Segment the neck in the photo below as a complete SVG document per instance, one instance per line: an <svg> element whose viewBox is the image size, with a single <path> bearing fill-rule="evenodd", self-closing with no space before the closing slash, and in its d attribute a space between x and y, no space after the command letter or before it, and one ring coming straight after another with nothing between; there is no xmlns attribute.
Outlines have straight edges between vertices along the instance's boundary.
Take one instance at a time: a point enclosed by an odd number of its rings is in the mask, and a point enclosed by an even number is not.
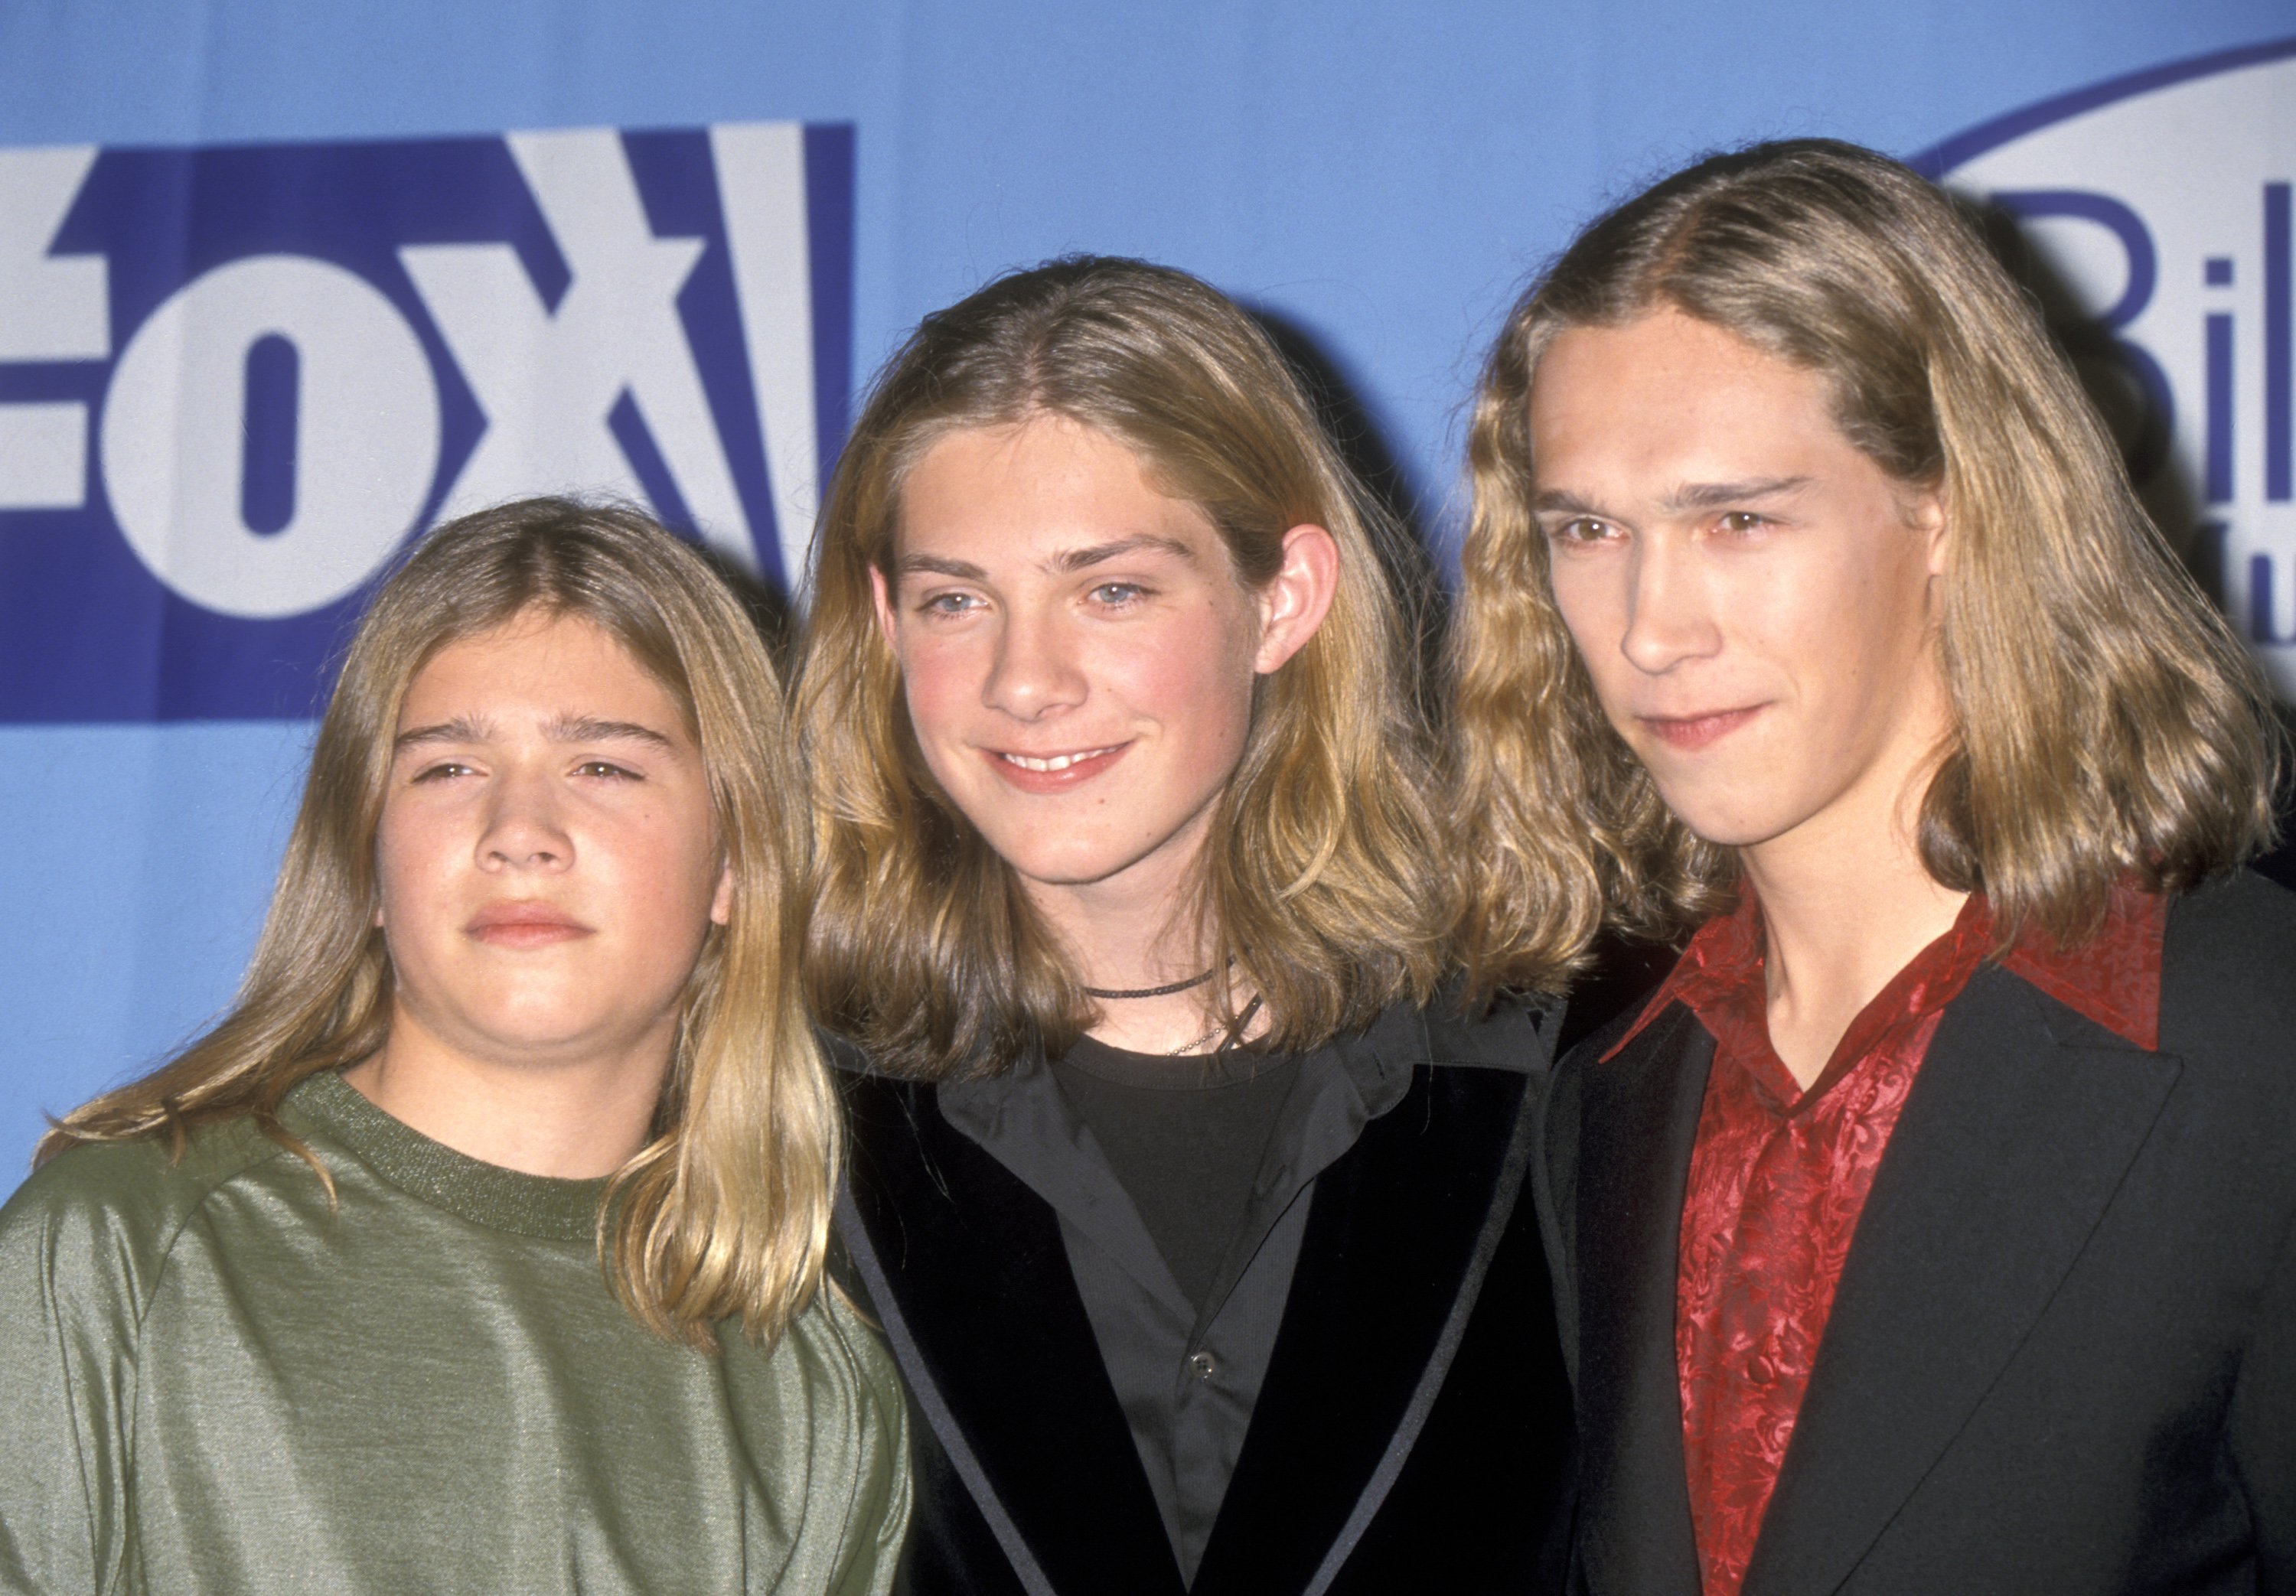
<svg viewBox="0 0 2296 1596"><path fill-rule="evenodd" d="M382 1110L422 1134L472 1158L525 1174L566 1179L594 1179L611 1174L646 1144L668 1061L674 1020L634 1046L608 1055L535 1060L487 1056L450 1045L396 1004L389 1039L376 1053L344 1072L344 1079Z"/></svg>
<svg viewBox="0 0 2296 1596"><path fill-rule="evenodd" d="M1924 947L1951 929L1969 895L1938 884L1921 862L1915 838L1920 800L1925 787L1926 763L1906 773L1891 803L1879 814L1849 812L1808 823L1784 838L1741 850L1741 863L1759 900L1764 928L1769 1026L1773 1046L1798 1082L1806 1088L1822 1074L1842 1035L1866 1005Z"/></svg>
<svg viewBox="0 0 2296 1596"><path fill-rule="evenodd" d="M1199 817L1186 847L1168 846L1106 880L1072 886L1031 886L1031 900L1066 949L1081 985L1111 990L1135 990L1162 986L1200 975L1219 961L1195 915L1194 893L1208 815ZM1108 1045L1144 1052L1162 1052L1185 1046L1201 1036L1226 1004L1239 1006L1248 994L1237 994L1223 974L1196 986L1155 998L1096 1000L1101 1016L1087 1034Z"/></svg>

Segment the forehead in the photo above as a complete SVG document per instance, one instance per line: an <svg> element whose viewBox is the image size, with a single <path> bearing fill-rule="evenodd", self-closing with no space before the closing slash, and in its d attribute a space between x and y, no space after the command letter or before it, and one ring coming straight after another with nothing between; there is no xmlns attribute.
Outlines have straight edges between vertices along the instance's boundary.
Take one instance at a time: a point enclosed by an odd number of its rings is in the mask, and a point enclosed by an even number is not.
<svg viewBox="0 0 2296 1596"><path fill-rule="evenodd" d="M1178 541L1198 553L1222 546L1218 529L1199 505L1164 492L1139 453L1105 431L1062 416L1040 415L1013 424L958 428L938 438L912 465L902 482L896 558L922 554L961 559L983 567L1041 562L1068 552L1136 536Z"/></svg>
<svg viewBox="0 0 2296 1596"><path fill-rule="evenodd" d="M529 610L494 627L448 642L437 650L411 679L401 706L399 727L481 708L498 713L550 715L578 713L622 719L668 719L668 732L686 719L676 695L605 627L579 614Z"/></svg>
<svg viewBox="0 0 2296 1596"><path fill-rule="evenodd" d="M1668 307L1616 327L1573 327L1556 334L1540 356L1530 395L1528 420L1535 472L1543 489L1577 486L1571 479L1588 473L1628 479L1683 473L1692 477L1789 474L1783 466L1854 449L1833 418L1825 379L1729 332Z"/></svg>

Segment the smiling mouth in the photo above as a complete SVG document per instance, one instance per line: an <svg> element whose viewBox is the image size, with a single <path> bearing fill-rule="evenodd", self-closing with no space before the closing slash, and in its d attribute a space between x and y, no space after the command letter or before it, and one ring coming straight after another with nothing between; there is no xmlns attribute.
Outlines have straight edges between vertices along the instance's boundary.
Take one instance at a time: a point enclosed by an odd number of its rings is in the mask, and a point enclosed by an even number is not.
<svg viewBox="0 0 2296 1596"><path fill-rule="evenodd" d="M1056 794L1093 780L1117 763L1134 745L1129 741L1120 744L1040 756L1002 750L981 749L992 767L1006 782L1023 792L1043 795Z"/></svg>
<svg viewBox="0 0 2296 1596"><path fill-rule="evenodd" d="M1024 770L1038 773L1054 773L1065 771L1089 760L1102 757L1118 752L1123 744L1111 747L1040 757L1006 752L999 753L998 757Z"/></svg>

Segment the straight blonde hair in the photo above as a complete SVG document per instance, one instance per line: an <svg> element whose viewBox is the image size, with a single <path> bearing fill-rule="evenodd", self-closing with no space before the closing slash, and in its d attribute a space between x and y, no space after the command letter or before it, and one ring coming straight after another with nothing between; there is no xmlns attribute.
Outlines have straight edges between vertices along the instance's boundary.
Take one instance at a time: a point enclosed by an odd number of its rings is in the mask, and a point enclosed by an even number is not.
<svg viewBox="0 0 2296 1596"><path fill-rule="evenodd" d="M1470 440L1474 513L1463 556L1463 615L1453 642L1457 951L1478 994L1566 979L1604 921L1635 935L1670 939L1728 901L1736 856L1689 833L1605 718L1552 598L1546 547L1529 512L1537 479L1527 415L1542 351L1566 328L1620 326L1669 307L1826 379L1836 425L1890 478L1940 494L1953 552L1945 580L1940 659L1956 727L1922 803L1918 847L1927 872L1943 886L1986 893L2005 947L2030 923L2065 945L2093 934L2118 880L2171 892L2235 867L2270 840L2282 735L2264 676L2139 505L2112 440L2035 310L1947 196L1899 162L1844 143L1802 139L1709 158L1629 201L1588 226L1513 307L1482 374Z"/></svg>
<svg viewBox="0 0 2296 1596"><path fill-rule="evenodd" d="M281 1101L301 1079L356 1063L381 1046L390 1027L393 974L383 934L376 926L375 839L403 699L416 675L442 647L531 615L581 617L612 635L676 700L703 762L718 843L734 886L729 922L710 928L685 990L671 1062L647 1144L613 1175L599 1221L599 1248L615 1289L633 1314L656 1333L707 1349L715 1321L737 1314L752 1340L773 1340L819 1289L840 1143L833 1100L795 978L805 840L775 678L758 632L739 599L693 550L636 511L537 498L475 513L431 532L381 588L360 623L327 706L267 917L236 1001L222 1020L165 1067L70 1114L41 1142L41 1161L80 1143L184 1135L197 1126L245 1117L325 1171L277 1122Z"/></svg>
<svg viewBox="0 0 2296 1596"><path fill-rule="evenodd" d="M994 1074L1037 1049L1057 1056L1095 1019L1073 970L1005 865L932 780L913 738L896 661L873 615L871 571L893 578L906 471L951 431L1058 416L1100 430L1135 451L1160 490L1199 506L1219 530L1240 582L1257 588L1280 568L1283 533L1302 522L1326 528L1340 548L1339 589L1322 627L1281 669L1259 682L1247 748L1214 815L1196 909L1215 961L1233 961L1235 990L1259 993L1273 1020L1267 1045L1298 1052L1362 1026L1398 996L1426 1001L1439 971L1441 905L1425 734L1415 708L1408 631L1396 586L1401 535L1340 459L1294 375L1263 331L1232 302L1192 275L1136 260L1077 257L1002 277L921 325L880 375L832 480L816 546L812 604L794 715L815 788L816 881L805 977L816 1013L890 1072L935 1079Z"/></svg>

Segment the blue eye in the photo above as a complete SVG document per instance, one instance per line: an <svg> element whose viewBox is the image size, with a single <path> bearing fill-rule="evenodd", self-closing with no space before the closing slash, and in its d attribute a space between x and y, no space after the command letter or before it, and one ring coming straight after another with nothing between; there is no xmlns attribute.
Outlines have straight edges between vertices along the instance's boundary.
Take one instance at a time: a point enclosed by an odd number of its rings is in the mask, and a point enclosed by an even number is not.
<svg viewBox="0 0 2296 1596"><path fill-rule="evenodd" d="M1092 589L1090 596L1100 603L1112 607L1120 606L1133 602L1144 595L1146 590L1138 584L1127 582L1103 583Z"/></svg>
<svg viewBox="0 0 2296 1596"><path fill-rule="evenodd" d="M939 615L955 615L964 613L977 606L977 602L973 595L962 593L941 593L931 596L922 601L918 607L922 611Z"/></svg>

